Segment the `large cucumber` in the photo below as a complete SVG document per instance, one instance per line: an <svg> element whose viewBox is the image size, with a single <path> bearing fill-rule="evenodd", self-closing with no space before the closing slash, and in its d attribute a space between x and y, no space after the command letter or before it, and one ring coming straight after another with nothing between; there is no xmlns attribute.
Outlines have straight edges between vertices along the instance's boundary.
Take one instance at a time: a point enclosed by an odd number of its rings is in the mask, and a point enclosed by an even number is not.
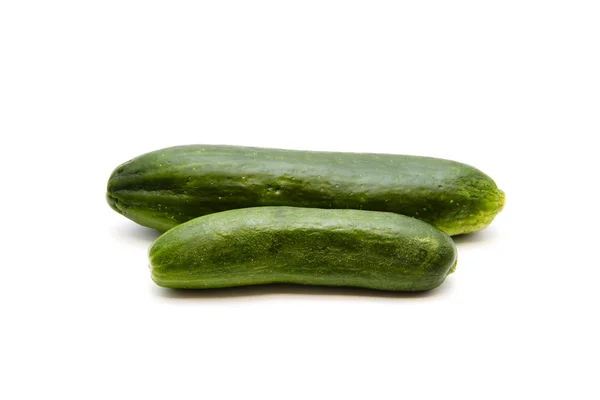
<svg viewBox="0 0 600 400"><path fill-rule="evenodd" d="M474 167L449 160L424 157L400 155L302 151L214 145L189 145L163 149L142 155L119 166L110 177L107 189L107 199L112 208L139 224L165 231L179 224L199 216L231 209L259 206L287 206L340 209L357 209L392 212L411 216L428 222L451 235L476 231L488 226L504 205L504 195L491 178Z"/></svg>
<svg viewBox="0 0 600 400"><path fill-rule="evenodd" d="M402 215L384 212L286 207L257 207L226 211L197 218L174 228L158 238L150 248L149 255L153 280L160 286L175 288L214 288L275 283L291 283L313 285L361 287L391 291L420 291L438 287L453 269L457 258L455 245L450 237L427 223Z"/></svg>

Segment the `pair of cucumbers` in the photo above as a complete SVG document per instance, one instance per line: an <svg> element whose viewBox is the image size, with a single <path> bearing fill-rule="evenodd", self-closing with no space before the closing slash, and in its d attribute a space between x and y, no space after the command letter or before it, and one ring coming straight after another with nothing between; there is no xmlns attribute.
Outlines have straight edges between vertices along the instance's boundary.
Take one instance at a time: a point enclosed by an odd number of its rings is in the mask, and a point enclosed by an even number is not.
<svg viewBox="0 0 600 400"><path fill-rule="evenodd" d="M160 286L175 288L214 288L273 283L360 287L394 291L420 291L439 287L456 266L456 248L450 236L478 231L489 225L504 206L504 194L490 177L473 167L449 160L402 155L301 151L218 145L190 145L167 148L142 155L117 167L109 178L106 200L114 210L139 224L166 232L155 241L149 252L153 280Z"/></svg>

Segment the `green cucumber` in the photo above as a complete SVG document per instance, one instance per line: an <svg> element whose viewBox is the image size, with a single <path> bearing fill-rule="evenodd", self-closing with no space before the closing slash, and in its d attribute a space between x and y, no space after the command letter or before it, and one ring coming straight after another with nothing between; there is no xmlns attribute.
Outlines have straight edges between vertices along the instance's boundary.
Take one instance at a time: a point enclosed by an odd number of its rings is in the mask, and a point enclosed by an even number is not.
<svg viewBox="0 0 600 400"><path fill-rule="evenodd" d="M126 217L142 225L164 231L196 217L232 209L261 206L287 206L338 209L356 209L393 212L421 219L452 235L477 231L489 225L504 206L504 194L489 176L475 168L455 161L425 157L400 155L302 151L215 145L190 145L163 149L142 155L119 166L111 175L107 187L107 200L112 208Z"/></svg>
<svg viewBox="0 0 600 400"><path fill-rule="evenodd" d="M311 285L359 287L392 291L419 291L432 289L441 285L456 264L457 255L454 243L449 236L423 221L394 213L353 210L333 210L291 207L257 207L226 211L197 218L174 228L159 237L150 248L149 255L152 278L158 285L170 288L216 288L277 283L289 283Z"/></svg>

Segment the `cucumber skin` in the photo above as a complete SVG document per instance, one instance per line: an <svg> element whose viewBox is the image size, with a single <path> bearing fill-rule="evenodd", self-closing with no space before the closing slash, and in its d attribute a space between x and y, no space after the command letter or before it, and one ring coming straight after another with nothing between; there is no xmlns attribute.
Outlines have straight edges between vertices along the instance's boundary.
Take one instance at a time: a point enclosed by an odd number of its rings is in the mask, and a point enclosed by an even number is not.
<svg viewBox="0 0 600 400"><path fill-rule="evenodd" d="M385 211L411 216L423 220L452 235L472 232L485 228L504 207L504 195L491 178L474 167L453 161L426 157L399 155L304 151L216 145L189 145L162 149L139 156L117 167L110 177L107 187L107 201L112 208L126 217L142 225L164 231L196 217L232 209L261 206L284 206Z"/></svg>
<svg viewBox="0 0 600 400"><path fill-rule="evenodd" d="M309 285L358 287L391 291L421 291L437 288L454 269L457 257L455 244L450 237L429 224L413 218L386 212L285 207L258 207L226 211L200 217L178 226L159 237L150 248L149 255L152 278L158 285L170 288L203 289L277 283L289 283Z"/></svg>

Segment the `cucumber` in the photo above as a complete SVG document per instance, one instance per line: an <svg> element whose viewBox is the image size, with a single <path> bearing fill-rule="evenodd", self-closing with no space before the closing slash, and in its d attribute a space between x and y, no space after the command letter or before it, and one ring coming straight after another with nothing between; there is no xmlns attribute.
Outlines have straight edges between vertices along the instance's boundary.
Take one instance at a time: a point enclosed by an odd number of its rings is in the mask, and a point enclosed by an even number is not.
<svg viewBox="0 0 600 400"><path fill-rule="evenodd" d="M455 161L425 157L400 155L302 151L214 145L189 145L163 149L142 155L119 166L111 175L107 187L107 200L112 208L126 217L142 225L164 231L199 216L232 209L261 206L288 206L336 209L356 209L392 212L411 216L429 223L451 235L473 232L486 227L503 208L504 195L491 178L475 168Z"/></svg>
<svg viewBox="0 0 600 400"><path fill-rule="evenodd" d="M453 240L447 235L429 224L413 218L393 213L355 210L335 210L289 207L257 207L226 211L197 218L173 228L158 238L150 248L149 255L152 278L158 285L170 288L214 288L277 283L289 283L311 285L359 287L392 291L422 291L440 286L456 264L457 254Z"/></svg>

